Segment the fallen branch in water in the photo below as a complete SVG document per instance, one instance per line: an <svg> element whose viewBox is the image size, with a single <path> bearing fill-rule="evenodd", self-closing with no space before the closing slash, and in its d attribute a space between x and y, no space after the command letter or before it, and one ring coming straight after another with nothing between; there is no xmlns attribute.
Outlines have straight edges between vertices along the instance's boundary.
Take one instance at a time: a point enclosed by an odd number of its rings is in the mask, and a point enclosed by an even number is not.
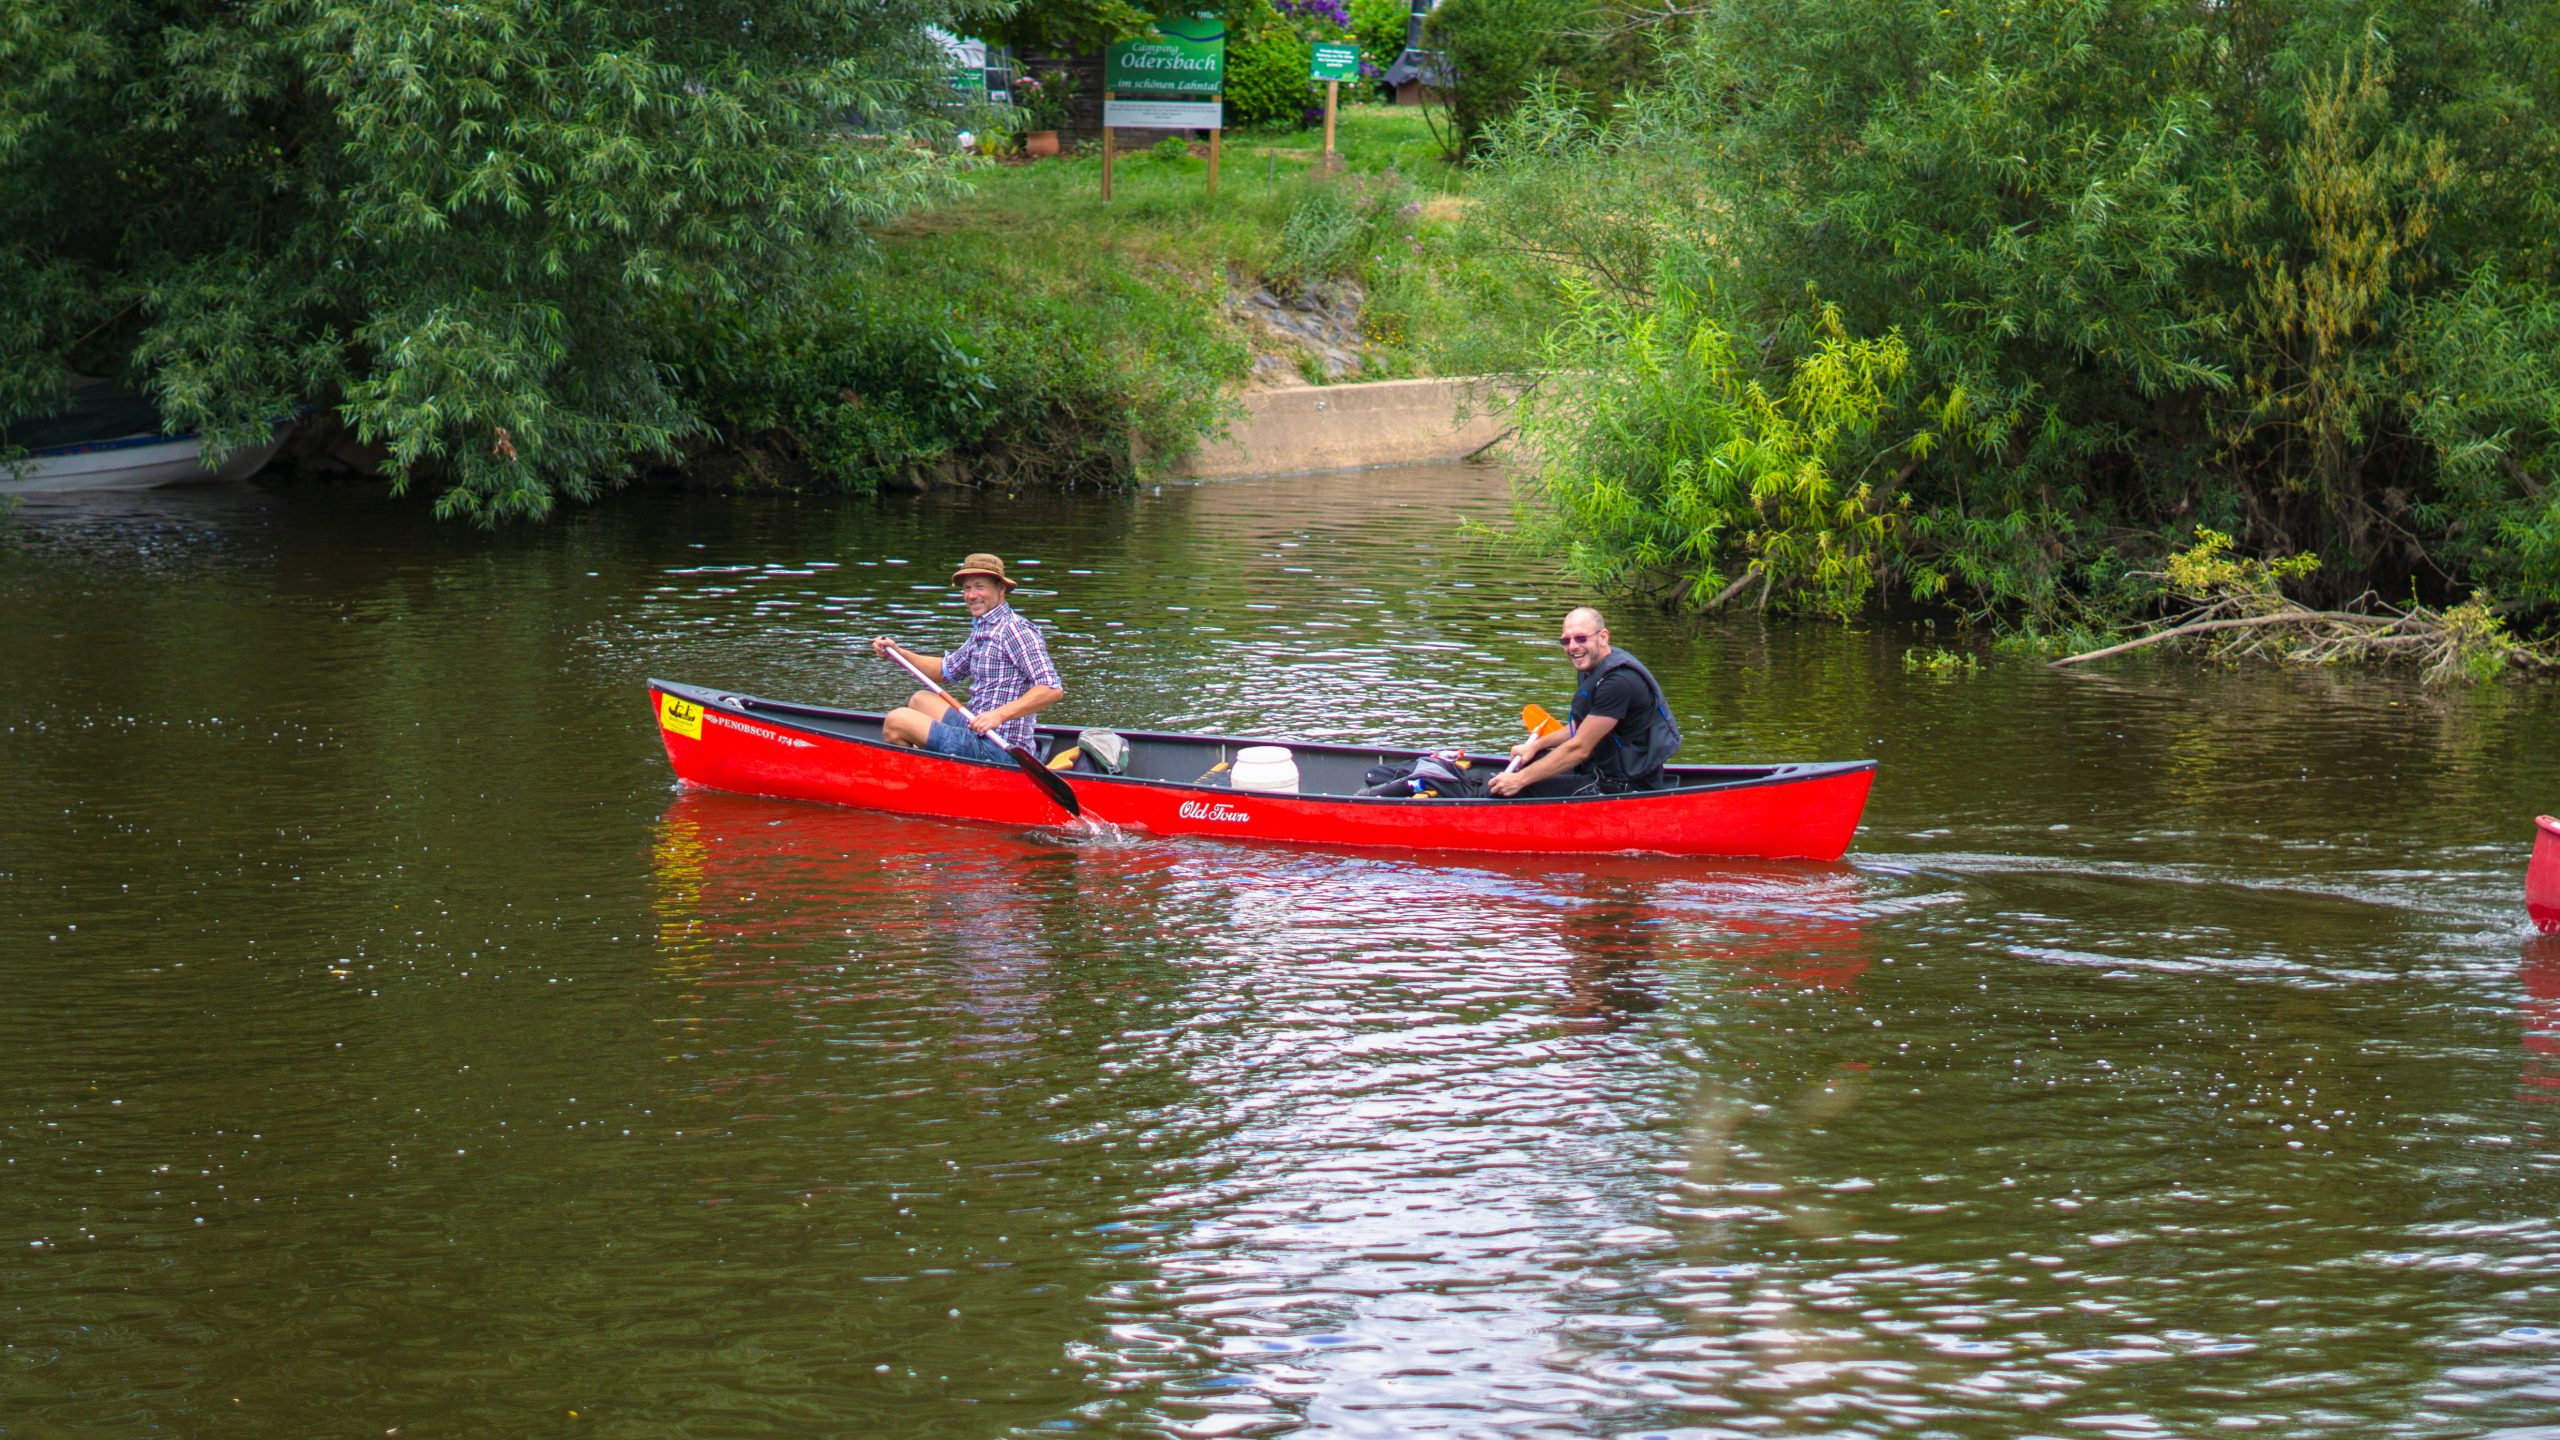
<svg viewBox="0 0 2560 1440"><path fill-rule="evenodd" d="M2128 641L2049 662L2057 668L2100 659L2197 634L2316 621L2355 625L2390 624L2389 620L2347 612L2319 612L2297 607L2288 611L2264 615L2183 621Z"/></svg>
<svg viewBox="0 0 2560 1440"><path fill-rule="evenodd" d="M1719 610L1746 586L1758 572L1759 566L1755 562L1745 566L1741 574L1705 607L1709 610Z"/></svg>
<svg viewBox="0 0 2560 1440"><path fill-rule="evenodd" d="M2181 615L2133 639L2049 662L2059 669L2156 645L2214 633L2229 637L2214 644L2214 653L2224 658L2266 657L2303 665L2371 661L2419 663L2430 683L2465 677L2482 681L2510 669L2560 673L2560 658L2511 637L2481 597L2444 611L2414 604L2405 609L2379 604L2372 610L2315 610L2286 599L2261 593L2226 596ZM2252 609L2261 613L2230 614L2233 609Z"/></svg>

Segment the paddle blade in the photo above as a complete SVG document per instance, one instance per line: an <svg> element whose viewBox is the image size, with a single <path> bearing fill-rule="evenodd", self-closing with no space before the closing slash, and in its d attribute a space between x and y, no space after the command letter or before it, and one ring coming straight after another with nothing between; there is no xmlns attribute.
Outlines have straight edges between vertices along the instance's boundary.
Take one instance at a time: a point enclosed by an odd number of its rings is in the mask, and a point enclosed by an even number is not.
<svg viewBox="0 0 2560 1440"><path fill-rule="evenodd" d="M1531 704L1523 707L1521 717L1523 725L1535 735L1542 736L1562 729L1563 725L1539 705Z"/></svg>
<svg viewBox="0 0 2560 1440"><path fill-rule="evenodd" d="M1048 769L1026 746L1013 745L1006 747L1020 769L1034 781L1051 800L1073 816L1081 817L1080 803L1069 784L1061 775Z"/></svg>

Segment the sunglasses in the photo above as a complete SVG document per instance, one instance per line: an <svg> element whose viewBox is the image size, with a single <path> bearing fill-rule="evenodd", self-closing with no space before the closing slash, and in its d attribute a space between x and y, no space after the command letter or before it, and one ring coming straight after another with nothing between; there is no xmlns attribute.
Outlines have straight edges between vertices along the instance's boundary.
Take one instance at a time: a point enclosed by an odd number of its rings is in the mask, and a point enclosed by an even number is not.
<svg viewBox="0 0 2560 1440"><path fill-rule="evenodd" d="M1587 644L1597 638L1597 632L1593 633L1571 633L1563 634L1558 641L1560 645L1569 648L1574 646Z"/></svg>

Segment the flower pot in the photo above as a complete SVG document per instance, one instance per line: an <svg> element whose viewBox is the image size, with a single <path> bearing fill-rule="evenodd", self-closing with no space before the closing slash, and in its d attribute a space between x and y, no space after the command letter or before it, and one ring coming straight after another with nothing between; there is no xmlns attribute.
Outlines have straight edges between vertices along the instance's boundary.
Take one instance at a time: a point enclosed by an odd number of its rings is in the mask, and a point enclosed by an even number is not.
<svg viewBox="0 0 2560 1440"><path fill-rule="evenodd" d="M1027 154L1033 157L1051 157L1060 153L1060 144L1058 132L1054 130L1028 131L1024 137L1024 147Z"/></svg>

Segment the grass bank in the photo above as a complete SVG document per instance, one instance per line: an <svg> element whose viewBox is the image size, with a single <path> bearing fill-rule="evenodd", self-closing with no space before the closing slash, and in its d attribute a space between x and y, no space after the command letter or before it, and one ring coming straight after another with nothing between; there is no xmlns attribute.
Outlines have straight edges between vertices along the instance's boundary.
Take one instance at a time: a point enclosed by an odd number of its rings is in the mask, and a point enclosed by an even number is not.
<svg viewBox="0 0 2560 1440"><path fill-rule="evenodd" d="M1008 484L1112 484L1141 478L1149 456L1175 458L1222 424L1243 388L1477 371L1525 355L1540 306L1463 304L1458 297L1496 282L1461 242L1467 175L1446 163L1421 112L1365 105L1343 110L1336 137L1341 173L1322 174L1320 129L1225 136L1218 195L1208 196L1206 145L1173 141L1116 157L1113 200L1102 201L1099 147L1045 160L993 160L976 171L967 197L892 225L846 262L804 333L707 335L698 375L723 432L724 449L700 465L722 479L824 484L857 490L942 480Z"/></svg>

